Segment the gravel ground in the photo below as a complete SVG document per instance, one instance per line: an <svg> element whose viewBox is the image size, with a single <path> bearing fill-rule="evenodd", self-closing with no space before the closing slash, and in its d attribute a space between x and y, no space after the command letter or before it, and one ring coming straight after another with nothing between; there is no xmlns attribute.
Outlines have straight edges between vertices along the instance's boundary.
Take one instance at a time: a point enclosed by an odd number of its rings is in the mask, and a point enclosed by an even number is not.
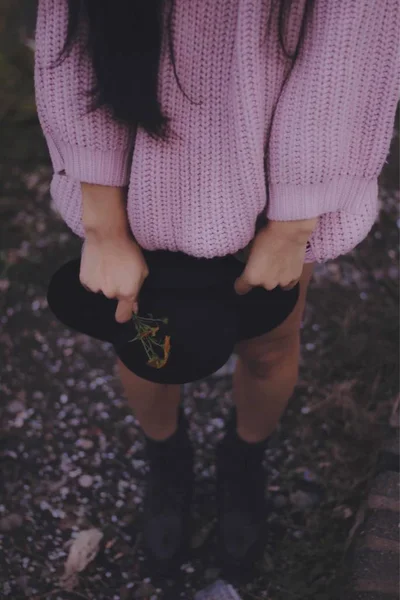
<svg viewBox="0 0 400 600"><path fill-rule="evenodd" d="M116 374L112 346L69 331L53 318L46 305L46 287L49 276L59 265L80 253L80 243L51 209L48 191L50 169L36 124L29 130L14 130L14 138L25 139L29 132L30 145L0 158L1 261L0 268L0 354L2 368L0 386L0 598L120 600L137 599L194 599L194 594L220 577L214 555L214 471L213 453L231 403L231 375L235 357L215 376L183 387L184 401L197 454L196 467L197 485L192 557L174 580L155 581L145 570L139 532L146 465L141 433L126 404ZM353 252L333 262L317 266L310 289L303 327L301 370L297 388L265 459L269 478L269 517L270 541L252 582L233 581L242 600L327 600L335 598L335 584L345 546L379 446L385 424L390 420L398 392L398 229L397 138L393 139L393 153L381 177L382 216L367 239ZM92 550L94 559L71 580L62 578L72 541L83 531L92 529L101 532Z"/></svg>

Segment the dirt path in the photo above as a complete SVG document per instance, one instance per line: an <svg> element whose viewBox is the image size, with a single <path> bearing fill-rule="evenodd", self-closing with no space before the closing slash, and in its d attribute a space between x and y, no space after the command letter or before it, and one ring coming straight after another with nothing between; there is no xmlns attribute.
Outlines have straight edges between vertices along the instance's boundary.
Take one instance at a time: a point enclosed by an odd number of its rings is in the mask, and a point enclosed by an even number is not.
<svg viewBox="0 0 400 600"><path fill-rule="evenodd" d="M14 129L15 152L3 159L0 169L1 209L0 340L1 365L0 446L0 596L5 598L123 600L134 598L192 599L195 592L219 577L213 554L213 505L209 500L214 488L213 447L223 431L224 419L231 404L231 364L221 373L185 388L185 408L192 422L191 432L197 452L196 550L192 561L182 567L179 581L145 581L138 533L145 466L141 434L126 405L114 369L114 358L110 346L64 329L47 308L45 297L49 275L63 262L79 253L80 243L50 209L48 190L50 167L38 157L44 150L36 127L28 134L25 128ZM266 458L271 508L268 518L271 538L257 577L251 583L237 585L242 600L328 600L334 597L334 586L348 533L352 527L397 390L398 198L394 152L381 178L382 214L370 235L354 252L334 262L316 267L303 326L302 361L298 387ZM104 534L96 559L79 575L79 584L72 593L57 588L68 553L66 543L82 529L97 528Z"/></svg>

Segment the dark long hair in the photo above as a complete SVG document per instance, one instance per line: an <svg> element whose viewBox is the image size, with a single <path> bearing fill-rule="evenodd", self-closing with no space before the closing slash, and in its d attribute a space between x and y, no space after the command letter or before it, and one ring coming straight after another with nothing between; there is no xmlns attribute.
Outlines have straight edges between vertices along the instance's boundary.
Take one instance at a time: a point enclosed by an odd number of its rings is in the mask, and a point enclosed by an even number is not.
<svg viewBox="0 0 400 600"><path fill-rule="evenodd" d="M95 110L102 106L109 107L114 118L126 124L143 127L152 138L167 140L170 131L169 118L164 115L157 96L159 66L162 42L163 11L169 4L169 10L167 23L170 54L176 80L183 94L193 103L182 88L177 74L172 36L172 18L175 0L79 0L68 0L69 17L66 39L56 63L57 65L68 56L75 41L80 34L80 26L86 26L86 48L92 60L96 83L88 93L90 102L87 110ZM307 22L314 0L305 0L304 11L298 41L294 52L290 55L285 44L285 28L286 20L292 6L297 0L271 0L271 15L276 2L280 3L277 22L280 45L286 58L292 61L292 68L302 45Z"/></svg>

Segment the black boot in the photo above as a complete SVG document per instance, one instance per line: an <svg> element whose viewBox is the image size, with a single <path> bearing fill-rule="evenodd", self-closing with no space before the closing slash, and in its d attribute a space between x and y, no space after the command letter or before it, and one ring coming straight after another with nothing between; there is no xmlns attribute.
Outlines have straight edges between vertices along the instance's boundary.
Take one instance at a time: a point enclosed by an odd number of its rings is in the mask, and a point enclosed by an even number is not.
<svg viewBox="0 0 400 600"><path fill-rule="evenodd" d="M252 569L255 563L262 555L266 539L266 521L267 517L265 491L267 479L265 470L262 463L268 440L254 444L246 442L239 437L236 430L236 412L232 411L227 427L226 435L217 448L217 500L218 522L218 542L220 558L223 568L241 573Z"/></svg>
<svg viewBox="0 0 400 600"><path fill-rule="evenodd" d="M176 432L165 440L159 442L147 437L147 455L150 466L147 482L147 490L144 505L144 523L143 532L144 544L153 569L161 574L179 566L185 559L185 554L187 550L190 530L190 511L194 481L193 466L193 450L188 436L187 422L181 409Z"/></svg>

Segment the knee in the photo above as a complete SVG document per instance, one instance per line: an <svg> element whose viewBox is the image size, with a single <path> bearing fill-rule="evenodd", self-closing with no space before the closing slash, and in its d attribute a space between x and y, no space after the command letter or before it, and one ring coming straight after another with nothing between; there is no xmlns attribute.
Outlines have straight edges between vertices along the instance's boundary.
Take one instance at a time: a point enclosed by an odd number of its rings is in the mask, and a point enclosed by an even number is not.
<svg viewBox="0 0 400 600"><path fill-rule="evenodd" d="M299 348L300 344L299 335L298 334L279 340L275 343L269 343L268 345L253 352L249 352L239 353L239 358L243 366L253 378L262 380L270 378L280 372L285 372L287 377L292 379L297 379L299 360Z"/></svg>

